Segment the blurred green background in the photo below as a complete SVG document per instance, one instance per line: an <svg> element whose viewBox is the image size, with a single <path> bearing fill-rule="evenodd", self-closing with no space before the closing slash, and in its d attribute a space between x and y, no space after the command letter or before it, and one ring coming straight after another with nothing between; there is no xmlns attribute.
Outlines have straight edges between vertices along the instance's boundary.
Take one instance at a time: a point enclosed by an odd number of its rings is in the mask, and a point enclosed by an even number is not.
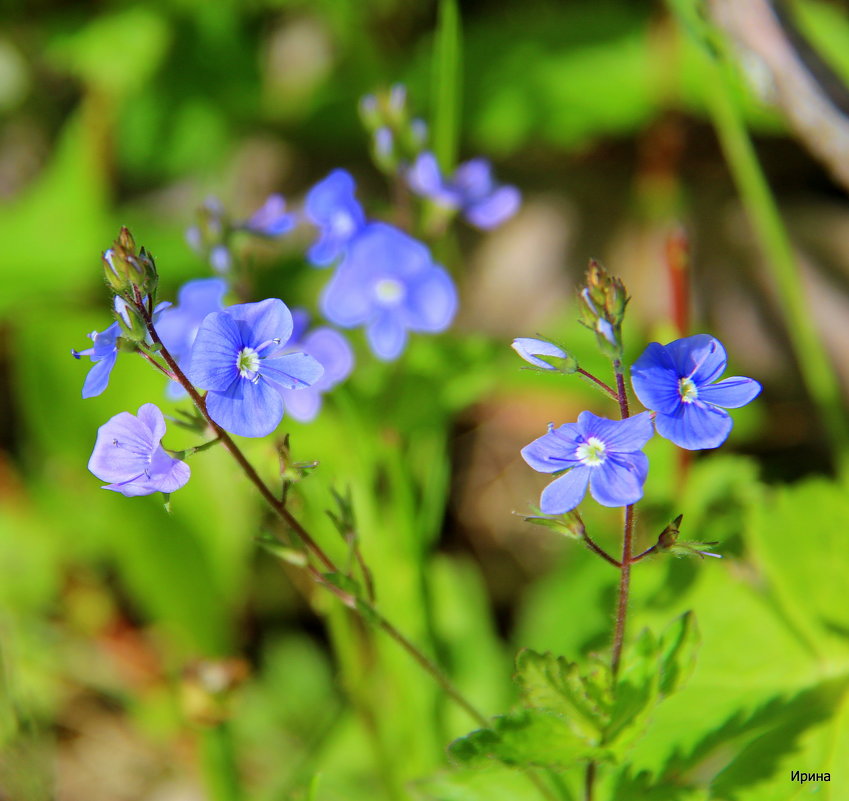
<svg viewBox="0 0 849 801"><path fill-rule="evenodd" d="M415 113L431 117L436 3L393 0L82 2L3 3L0 55L0 798L11 801L182 801L241 797L216 783L217 749L232 748L244 799L535 799L522 775L503 769L472 775L450 769L443 748L473 726L392 643L368 637L354 619L253 541L275 525L224 452L203 453L168 517L157 498L128 499L102 491L85 467L98 426L115 413L154 401L173 414L157 375L124 355L102 397L79 399L86 367L68 354L110 321L99 259L123 224L158 258L163 298L208 269L183 241L197 205L214 193L240 218L278 190L295 201L333 166L350 169L372 217L390 213L390 192L371 163L356 104L364 93L403 82ZM577 657L608 646L616 574L578 546L520 521L545 482L519 460L519 447L586 408L606 414L603 400L582 384L523 372L508 346L511 338L542 332L570 343L589 369L605 370L589 334L574 324L574 289L591 255L623 277L632 295L627 348L634 359L648 340L675 338L664 244L680 224L691 236L693 331L710 331L727 344L732 372L755 377L766 386L761 401L737 413L732 439L722 452L697 456L683 484L681 463L668 442L650 443L652 470L637 535L645 548L676 513L684 512L688 539L720 540L723 562L659 559L636 570L631 628L662 628L681 610L695 609L704 642L688 688L661 707L612 798L768 800L807 796L787 779L791 770L833 771L818 798L849 799L839 756L849 754L849 615L845 601L849 499L832 447L803 386L774 290L705 111L705 79L698 53L659 2L462 2L461 157L488 155L501 179L521 187L525 202L519 216L489 236L461 228L450 261L461 288L461 313L450 335L415 342L398 367L375 364L356 335L358 370L309 427L283 421L297 459L321 461L319 469L294 492L293 509L333 551L344 553L326 516L331 488L351 489L366 558L374 569L379 604L490 715L514 703L512 656L523 645ZM845 194L742 82L735 88L804 269L811 311L842 382L849 378L849 209ZM304 267L296 244L249 249L256 295L310 306L326 276ZM805 29L843 75L849 22L840 3L804 2ZM238 681L222 726L210 725L200 682L209 660ZM606 547L617 548L617 515L588 509L587 522ZM245 444L265 475L275 476L275 454L266 442ZM184 433L169 433L171 448L192 444Z"/></svg>

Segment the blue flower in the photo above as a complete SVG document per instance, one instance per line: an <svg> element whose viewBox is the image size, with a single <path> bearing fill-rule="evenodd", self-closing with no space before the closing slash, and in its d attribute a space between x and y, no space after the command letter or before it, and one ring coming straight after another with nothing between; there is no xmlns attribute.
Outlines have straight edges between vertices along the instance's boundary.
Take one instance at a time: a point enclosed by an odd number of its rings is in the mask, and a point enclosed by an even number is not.
<svg viewBox="0 0 849 801"><path fill-rule="evenodd" d="M445 330L453 318L457 304L456 290L447 272L433 262L428 248L393 226L378 222L368 225L351 241L345 257L322 295L322 310L328 320L343 327L365 325L368 342L374 353L383 360L393 360L401 354L406 344L408 330L435 333Z"/></svg>
<svg viewBox="0 0 849 801"><path fill-rule="evenodd" d="M719 447L726 439L734 423L724 408L738 408L752 401L761 391L761 385L753 379L742 377L730 377L713 384L726 369L727 355L721 343L712 336L701 334L673 341L666 345L651 343L631 368L632 383L636 395L646 408L656 412L655 425L658 433L684 449L693 450Z"/></svg>
<svg viewBox="0 0 849 801"><path fill-rule="evenodd" d="M273 194L268 197L263 206L259 209L247 220L242 223L240 227L248 232L267 237L276 237L281 236L293 228L295 224L295 215L285 213L286 202L281 194Z"/></svg>
<svg viewBox="0 0 849 801"><path fill-rule="evenodd" d="M94 365L87 374L82 391L82 397L86 399L100 395L107 388L111 372L115 365L118 354L118 340L121 334L120 324L116 321L102 332L93 331L87 336L93 341L93 346L87 349L78 351L72 349L71 354L79 360L82 356L89 356Z"/></svg>
<svg viewBox="0 0 849 801"><path fill-rule="evenodd" d="M236 305L206 316L195 339L187 375L197 387L207 390L206 403L210 417L227 431L246 437L262 437L272 432L283 417L283 402L279 392L280 388L293 389L311 386L323 375L323 367L312 357L303 352L284 353L293 329L292 314L280 299L268 299L260 302Z"/></svg>
<svg viewBox="0 0 849 801"><path fill-rule="evenodd" d="M222 278L208 278L189 281L179 289L177 305L166 310L161 315L156 325L157 332L164 346L176 360L182 369L186 369L194 342L201 324L206 315L223 309L222 299L227 290L227 284ZM169 382L168 395L173 399L179 398L185 395L185 391L177 382Z"/></svg>
<svg viewBox="0 0 849 801"><path fill-rule="evenodd" d="M365 216L361 206L355 197L355 181L346 170L338 169L333 171L308 192L305 203L305 212L308 219L318 227L320 231L318 240L312 245L308 252L308 261L317 266L328 266L340 257L351 239L365 224Z"/></svg>
<svg viewBox="0 0 849 801"><path fill-rule="evenodd" d="M291 417L302 422L309 422L316 417L321 407L322 395L347 377L353 368L354 360L352 349L342 334L328 327L318 327L308 331L309 315L304 310L293 310L294 329L286 351L296 350L304 352L315 358L324 369L324 374L310 387L296 390L281 388L280 393L283 399L285 410Z"/></svg>
<svg viewBox="0 0 849 801"><path fill-rule="evenodd" d="M183 487L190 478L190 468L186 463L168 455L162 447L161 442L166 430L163 414L154 404L148 403L140 406L137 417L128 412L119 413L99 428L97 438L88 466L89 470L98 478L109 483L103 487L130 497L151 494L155 492L171 493Z"/></svg>
<svg viewBox="0 0 849 801"><path fill-rule="evenodd" d="M526 462L536 471L548 473L567 472L548 485L541 495L540 508L544 514L558 515L571 511L583 500L588 487L593 498L603 506L618 507L632 504L641 499L648 468L648 460L641 450L654 433L649 413L645 412L621 421L608 420L585 411L580 414L576 423L562 425L555 429L550 423L548 433L526 446L521 453Z"/></svg>
<svg viewBox="0 0 849 801"><path fill-rule="evenodd" d="M439 205L449 209L460 209L468 222L481 229L495 228L515 214L521 202L519 190L512 186L496 184L492 176L491 166L487 160L480 158L473 159L460 165L449 180L444 177L433 153L424 151L417 159L406 175L408 184L415 193L429 198Z"/></svg>
<svg viewBox="0 0 849 801"><path fill-rule="evenodd" d="M119 340L123 334L120 321L117 320L102 332L93 332L87 335L93 341L93 346L82 351L71 350L71 354L78 359L87 355L94 363L85 380L82 393L84 399L100 395L107 388L111 372L115 365L119 350ZM141 324L130 312L124 299L116 295L113 299L113 307L116 315L120 317L127 329L131 331ZM158 303L153 312L153 319L155 323L161 314L172 305L168 302ZM151 345L149 336L142 336L147 343Z"/></svg>

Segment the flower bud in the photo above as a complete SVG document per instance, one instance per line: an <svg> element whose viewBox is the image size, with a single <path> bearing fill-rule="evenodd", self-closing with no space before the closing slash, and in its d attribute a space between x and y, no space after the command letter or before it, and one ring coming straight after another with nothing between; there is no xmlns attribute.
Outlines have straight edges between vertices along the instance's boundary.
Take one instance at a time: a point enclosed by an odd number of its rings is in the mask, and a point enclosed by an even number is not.
<svg viewBox="0 0 849 801"><path fill-rule="evenodd" d="M158 280L154 259L143 249L137 254L134 240L128 229L123 227L112 247L103 253L104 273L107 283L115 294L132 300L137 296L154 296Z"/></svg>
<svg viewBox="0 0 849 801"><path fill-rule="evenodd" d="M581 323L595 332L602 351L611 358L620 359L622 355L621 327L628 299L624 285L620 279L609 275L605 269L596 260L590 260L586 278L586 285L579 294L581 310Z"/></svg>
<svg viewBox="0 0 849 801"><path fill-rule="evenodd" d="M572 374L577 371L578 363L574 357L562 348L555 344L542 339L530 338L515 338L511 346L520 357L539 370L556 371L565 374Z"/></svg>
<svg viewBox="0 0 849 801"><path fill-rule="evenodd" d="M678 515L660 534L654 550L658 551L667 551L676 556L697 556L702 559L706 556L717 558L723 558L720 554L710 552L707 548L719 544L715 542L698 542L694 541L682 542L678 540L683 515Z"/></svg>

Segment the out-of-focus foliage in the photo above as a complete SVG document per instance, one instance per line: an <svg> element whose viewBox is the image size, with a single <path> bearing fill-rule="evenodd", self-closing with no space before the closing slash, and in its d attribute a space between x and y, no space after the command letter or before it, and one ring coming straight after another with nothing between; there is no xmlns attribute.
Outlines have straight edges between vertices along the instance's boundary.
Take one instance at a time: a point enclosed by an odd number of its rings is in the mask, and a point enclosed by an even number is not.
<svg viewBox="0 0 849 801"><path fill-rule="evenodd" d="M253 541L275 525L225 453L213 450L195 457L192 480L174 499L171 517L151 498L129 500L101 490L84 468L99 425L117 412L163 396L162 381L139 360L122 354L106 394L84 402L78 397L86 367L68 354L110 321L98 259L123 223L157 256L165 299L187 278L208 273L182 240L196 205L213 192L244 216L274 190L297 197L334 165L351 167L381 214L392 213L388 194L368 161L355 106L361 94L401 80L424 115L431 97L435 5L398 0L75 4L41 1L7 7L0 42L0 354L0 795L19 801L204 797L198 731L181 702L186 673L198 660L243 656L251 673L232 699L231 726L247 798L321 801L418 798L445 801L516 801L540 797L525 775L495 762L480 771L451 763L445 748L473 725L391 641L371 637L331 598L315 593ZM317 472L295 489L292 510L339 556L346 550L324 511L332 506L331 488L351 488L364 555L374 571L380 605L404 631L447 667L460 689L489 715L519 707L511 660L520 647L580 660L608 647L615 571L575 545L512 519L539 490L534 481L505 479L519 450L554 417L565 422L584 407L602 411L603 399L576 379L522 373L507 344L513 335L535 335L519 303L496 339L476 332L480 320L464 319L458 334L414 343L399 370L364 359L312 426L286 422L295 458L321 462ZM833 771L817 797L841 801L849 791L837 765L849 748L849 623L845 605L847 486L823 475L787 485L765 484L762 473L828 472L809 430L776 455L764 443L797 411L774 389L761 408L738 413L732 449L774 457L761 466L753 455L701 456L684 472L670 444L655 439L639 535L646 546L682 511L687 538L719 542L724 561L654 557L635 570L630 636L661 630L692 609L702 637L692 678L642 720L645 732L627 753L631 767L603 775L599 798L786 800L791 770ZM659 5L601 1L462 4L461 155L482 151L502 160L505 175L535 202L561 186L568 206L553 228L565 227L582 164L599 148L637 149L659 118L680 112L702 126L704 87L690 49ZM249 252L255 296L314 299L321 280L286 249ZM802 2L800 23L844 77L849 75L849 24L837 4ZM628 203L645 201L637 185L604 181L597 163L587 192L611 227ZM545 333L581 346L586 369L605 370L567 297ZM472 304L481 249L463 233L451 259ZM741 81L747 120L765 138L785 134L783 124ZM596 508L585 522L612 551L616 546L617 516ZM524 266L539 247L521 238L506 294L529 282ZM631 359L669 323L659 319L648 334L635 318L625 336ZM265 475L276 476L276 455L262 442L245 447ZM563 799L580 798L581 775L565 773L549 780ZM696 174L722 171L720 160L699 150L706 128L697 127ZM632 310L651 302L655 285L634 274ZM487 505L492 489L509 500L494 530ZM195 445L190 435L171 427L168 447ZM697 297L696 310L723 323L728 320ZM713 274L695 281L710 296ZM590 241L608 243L597 222ZM631 175L630 160L610 172Z"/></svg>

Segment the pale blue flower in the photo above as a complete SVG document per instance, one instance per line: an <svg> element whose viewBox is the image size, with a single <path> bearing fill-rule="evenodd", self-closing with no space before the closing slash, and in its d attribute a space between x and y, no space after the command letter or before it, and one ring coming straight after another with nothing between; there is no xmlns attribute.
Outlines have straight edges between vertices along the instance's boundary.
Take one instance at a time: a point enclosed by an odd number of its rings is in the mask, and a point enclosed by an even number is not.
<svg viewBox="0 0 849 801"><path fill-rule="evenodd" d="M190 478L190 468L186 463L171 456L160 445L166 429L163 413L153 404L148 403L140 406L137 417L128 412L119 413L99 428L97 438L88 466L89 470L98 478L109 483L102 487L130 497L151 494L155 492L171 493L183 487Z"/></svg>

